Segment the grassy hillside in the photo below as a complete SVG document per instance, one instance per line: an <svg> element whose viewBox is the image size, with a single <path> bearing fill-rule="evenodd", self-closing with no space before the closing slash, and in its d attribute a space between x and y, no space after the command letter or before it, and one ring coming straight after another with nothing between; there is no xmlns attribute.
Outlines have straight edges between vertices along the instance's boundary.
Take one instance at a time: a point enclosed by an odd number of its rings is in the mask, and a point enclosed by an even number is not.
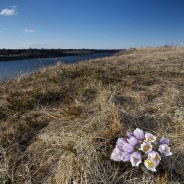
<svg viewBox="0 0 184 184"><path fill-rule="evenodd" d="M109 58L97 59L70 65L59 64L49 68L45 68L26 77L21 77L16 80L9 81L4 84L0 85L0 177L2 182L21 184L66 184L86 184L116 184L121 183L132 184L136 183L140 184L145 183L184 183L184 62L184 48L167 47L163 48L150 48L131 50L123 52ZM153 133L159 136L163 135L170 139L173 156L163 159L156 173L147 171L143 171L139 168L134 168L128 163L120 163L110 160L110 156L118 137L125 135L126 131L135 129L137 127Z"/></svg>

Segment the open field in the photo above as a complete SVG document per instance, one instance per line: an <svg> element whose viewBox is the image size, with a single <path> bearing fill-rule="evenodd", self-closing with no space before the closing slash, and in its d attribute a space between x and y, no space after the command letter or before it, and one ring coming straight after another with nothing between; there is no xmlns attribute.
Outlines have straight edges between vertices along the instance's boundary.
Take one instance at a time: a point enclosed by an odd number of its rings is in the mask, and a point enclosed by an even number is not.
<svg viewBox="0 0 184 184"><path fill-rule="evenodd" d="M128 50L110 57L88 61L70 65L58 64L49 68L45 68L26 77L20 77L16 80L9 81L4 84L0 85L0 177L2 182L21 184L89 184L117 184L121 183L132 184L155 183L159 184L170 183L184 183L184 48L178 47L165 47L161 48L147 48ZM163 159L156 173L141 170L141 168L134 168L128 163L120 163L110 160L110 156L118 137L125 135L126 131L135 129L137 127L153 133L158 136L162 135L170 139L173 156Z"/></svg>

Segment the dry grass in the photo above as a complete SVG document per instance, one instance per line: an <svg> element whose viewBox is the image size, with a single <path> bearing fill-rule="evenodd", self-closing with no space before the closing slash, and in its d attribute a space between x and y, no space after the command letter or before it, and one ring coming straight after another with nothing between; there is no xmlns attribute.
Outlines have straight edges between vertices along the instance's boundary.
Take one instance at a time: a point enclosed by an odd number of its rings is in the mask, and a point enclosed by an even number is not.
<svg viewBox="0 0 184 184"><path fill-rule="evenodd" d="M165 48L149 48L129 50L108 58L98 59L71 65L58 64L52 67L43 69L29 76L6 82L0 86L0 183L31 184L84 184L115 184L122 183L131 184L136 183L140 184L145 183L161 184L172 183L184 183L184 66L184 48L169 47ZM127 163L118 163L114 162L109 159L117 138L124 135L127 130L131 130L137 127L149 131L159 136L163 135L167 137L171 140L171 148L173 152L173 156L163 160L156 173L147 172L139 168L133 168Z"/></svg>

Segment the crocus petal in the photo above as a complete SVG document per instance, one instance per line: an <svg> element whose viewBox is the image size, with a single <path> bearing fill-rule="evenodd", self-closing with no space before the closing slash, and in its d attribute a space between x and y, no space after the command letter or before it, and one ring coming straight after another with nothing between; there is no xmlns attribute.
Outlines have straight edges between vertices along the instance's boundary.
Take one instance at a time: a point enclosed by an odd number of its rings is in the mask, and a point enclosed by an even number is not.
<svg viewBox="0 0 184 184"><path fill-rule="evenodd" d="M160 154L159 156L158 152L155 152L153 151L148 154L148 159L149 159L155 163L156 165L157 166L158 166L161 159Z"/></svg>
<svg viewBox="0 0 184 184"><path fill-rule="evenodd" d="M137 128L136 127L136 131L135 129L133 133L135 137L139 140L143 140L145 136L144 137L144 133L141 129Z"/></svg>
<svg viewBox="0 0 184 184"><path fill-rule="evenodd" d="M124 138L118 138L117 143L118 144L122 144L127 143L126 139Z"/></svg>
<svg viewBox="0 0 184 184"><path fill-rule="evenodd" d="M167 144L168 146L169 142L169 139L168 139L164 137L162 137L159 142L159 144Z"/></svg>
<svg viewBox="0 0 184 184"><path fill-rule="evenodd" d="M156 170L156 165L152 160L148 159L146 159L144 163L145 167L149 170L153 171L154 173Z"/></svg>
<svg viewBox="0 0 184 184"><path fill-rule="evenodd" d="M171 153L170 148L167 144L161 144L160 146L159 144L159 149L158 149L161 154L165 156L169 156L172 155L172 151Z"/></svg>
<svg viewBox="0 0 184 184"><path fill-rule="evenodd" d="M122 138L118 138L117 142L116 143L116 147L121 148L119 149L123 149L123 145L126 143L129 143L125 140L127 139Z"/></svg>
<svg viewBox="0 0 184 184"><path fill-rule="evenodd" d="M134 136L133 132L128 131L127 134L127 135L129 138L133 136Z"/></svg>
<svg viewBox="0 0 184 184"><path fill-rule="evenodd" d="M131 144L132 146L136 146L139 142L136 138L132 136L133 137L129 137L131 138L126 140L130 143L128 144Z"/></svg>
<svg viewBox="0 0 184 184"><path fill-rule="evenodd" d="M124 152L122 152L121 156L121 160L125 162L130 161L130 153Z"/></svg>
<svg viewBox="0 0 184 184"><path fill-rule="evenodd" d="M121 158L122 152L119 148L115 148L112 153L111 155L111 159L115 161L121 161Z"/></svg>
<svg viewBox="0 0 184 184"><path fill-rule="evenodd" d="M136 166L138 167L141 162L142 162L142 158L141 153L137 152L133 152L130 156L130 161L133 167Z"/></svg>
<svg viewBox="0 0 184 184"><path fill-rule="evenodd" d="M123 145L123 148L124 152L131 153L134 151L134 147L130 144L126 143Z"/></svg>
<svg viewBox="0 0 184 184"><path fill-rule="evenodd" d="M152 145L150 143L146 143L144 141L141 145L140 151L141 150L145 153L147 154L151 152L152 150Z"/></svg>
<svg viewBox="0 0 184 184"><path fill-rule="evenodd" d="M146 140L145 141L149 143L152 143L156 141L156 138L153 134L149 133L145 133L145 138Z"/></svg>

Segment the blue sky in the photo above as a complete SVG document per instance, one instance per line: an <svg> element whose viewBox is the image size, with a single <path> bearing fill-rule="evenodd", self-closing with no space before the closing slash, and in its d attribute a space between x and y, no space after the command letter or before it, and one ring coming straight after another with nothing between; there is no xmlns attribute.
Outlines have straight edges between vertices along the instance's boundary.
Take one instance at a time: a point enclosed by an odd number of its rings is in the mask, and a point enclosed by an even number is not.
<svg viewBox="0 0 184 184"><path fill-rule="evenodd" d="M77 48L116 49L133 47L156 46L161 46L167 44L171 44L184 45L184 0L0 0L0 48Z"/></svg>

